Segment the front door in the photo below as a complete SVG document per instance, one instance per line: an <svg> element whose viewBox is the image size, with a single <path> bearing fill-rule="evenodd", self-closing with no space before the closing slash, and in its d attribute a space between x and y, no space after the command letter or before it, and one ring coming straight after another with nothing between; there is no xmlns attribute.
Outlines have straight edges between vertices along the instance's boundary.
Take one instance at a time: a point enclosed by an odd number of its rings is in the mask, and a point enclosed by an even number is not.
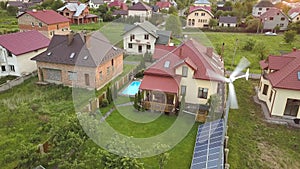
<svg viewBox="0 0 300 169"><path fill-rule="evenodd" d="M141 53L142 53L142 45L139 45L138 48L138 52Z"/></svg>
<svg viewBox="0 0 300 169"><path fill-rule="evenodd" d="M85 74L85 82L86 86L89 86L90 84L89 78L89 74Z"/></svg>

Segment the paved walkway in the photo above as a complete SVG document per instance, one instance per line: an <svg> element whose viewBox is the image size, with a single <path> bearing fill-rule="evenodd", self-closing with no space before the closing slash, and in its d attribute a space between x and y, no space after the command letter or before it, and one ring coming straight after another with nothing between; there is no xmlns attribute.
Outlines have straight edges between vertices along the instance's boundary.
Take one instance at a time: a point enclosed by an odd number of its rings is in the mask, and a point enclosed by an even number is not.
<svg viewBox="0 0 300 169"><path fill-rule="evenodd" d="M300 124L296 124L293 119L287 119L278 117L270 116L270 113L268 109L266 104L258 99L257 95L255 96L253 96L254 102L261 105L263 116L264 114L265 120L266 122L276 124L284 125L296 128L299 128L300 130Z"/></svg>
<svg viewBox="0 0 300 169"><path fill-rule="evenodd" d="M101 124L104 120L105 122L105 119L116 109L114 108L110 109L100 120L100 122Z"/></svg>

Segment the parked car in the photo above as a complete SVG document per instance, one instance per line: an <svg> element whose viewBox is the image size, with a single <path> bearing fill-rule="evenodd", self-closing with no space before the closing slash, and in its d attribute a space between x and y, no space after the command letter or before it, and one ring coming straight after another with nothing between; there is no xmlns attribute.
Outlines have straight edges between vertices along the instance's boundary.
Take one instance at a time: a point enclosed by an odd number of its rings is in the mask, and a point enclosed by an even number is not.
<svg viewBox="0 0 300 169"><path fill-rule="evenodd" d="M276 36L278 34L271 32L265 32L265 35L268 36Z"/></svg>

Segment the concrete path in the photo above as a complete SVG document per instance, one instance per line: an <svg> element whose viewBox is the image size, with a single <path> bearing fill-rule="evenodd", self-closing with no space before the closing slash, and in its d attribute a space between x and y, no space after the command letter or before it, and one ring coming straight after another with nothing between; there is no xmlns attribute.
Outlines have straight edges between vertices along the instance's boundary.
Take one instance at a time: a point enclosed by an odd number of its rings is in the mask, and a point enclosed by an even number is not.
<svg viewBox="0 0 300 169"><path fill-rule="evenodd" d="M133 105L133 102L129 102L127 103L116 105L116 107L122 107L129 106Z"/></svg>
<svg viewBox="0 0 300 169"><path fill-rule="evenodd" d="M101 124L104 120L105 122L105 119L116 109L114 108L110 109L100 120L100 122Z"/></svg>
<svg viewBox="0 0 300 169"><path fill-rule="evenodd" d="M288 119L277 117L270 116L270 113L265 103L259 100L257 96L258 95L254 96L253 97L254 102L260 105L261 105L262 112L265 118L265 121L269 123L275 124L284 125L296 128L299 128L300 130L300 124L296 124L293 119Z"/></svg>

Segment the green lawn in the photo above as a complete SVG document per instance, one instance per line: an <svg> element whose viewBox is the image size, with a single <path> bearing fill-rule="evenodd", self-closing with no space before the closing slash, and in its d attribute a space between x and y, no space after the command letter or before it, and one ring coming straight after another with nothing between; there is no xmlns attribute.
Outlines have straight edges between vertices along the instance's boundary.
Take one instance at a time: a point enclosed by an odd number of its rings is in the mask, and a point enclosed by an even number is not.
<svg viewBox="0 0 300 169"><path fill-rule="evenodd" d="M263 119L260 106L255 104L252 97L255 93L253 87L258 85L258 81L253 81L237 80L235 83L239 104L239 109L230 111L228 123L229 127L228 131L229 135L229 160L230 168L250 168L248 169L271 168L277 169L284 168L295 169L300 168L299 158L300 160L300 130L288 128L284 126L269 124L263 121Z"/></svg>
<svg viewBox="0 0 300 169"><path fill-rule="evenodd" d="M243 48L247 40L252 39L256 41L256 44L260 42L266 44L267 53L270 55L278 55L281 53L291 52L293 47L300 48L300 36L297 34L296 40L291 44L286 44L284 41L284 37L281 33L277 36L267 36L260 34L233 33L206 32L205 33L201 32L186 32L185 34L208 46L213 46L216 50L221 49L222 44L224 43L224 55L223 53L225 67L228 69L231 69L232 59L233 61L234 52L236 44L236 39L238 39L236 54L234 58L234 68L238 63L240 58L245 57L251 62L250 68L250 72L255 73L260 73L260 69L259 64L260 59L258 54L255 50L251 51L247 51L243 50Z"/></svg>
<svg viewBox="0 0 300 169"><path fill-rule="evenodd" d="M9 16L5 10L0 10L0 34L4 34L13 32L17 32L19 30L17 20L18 19L14 16Z"/></svg>

